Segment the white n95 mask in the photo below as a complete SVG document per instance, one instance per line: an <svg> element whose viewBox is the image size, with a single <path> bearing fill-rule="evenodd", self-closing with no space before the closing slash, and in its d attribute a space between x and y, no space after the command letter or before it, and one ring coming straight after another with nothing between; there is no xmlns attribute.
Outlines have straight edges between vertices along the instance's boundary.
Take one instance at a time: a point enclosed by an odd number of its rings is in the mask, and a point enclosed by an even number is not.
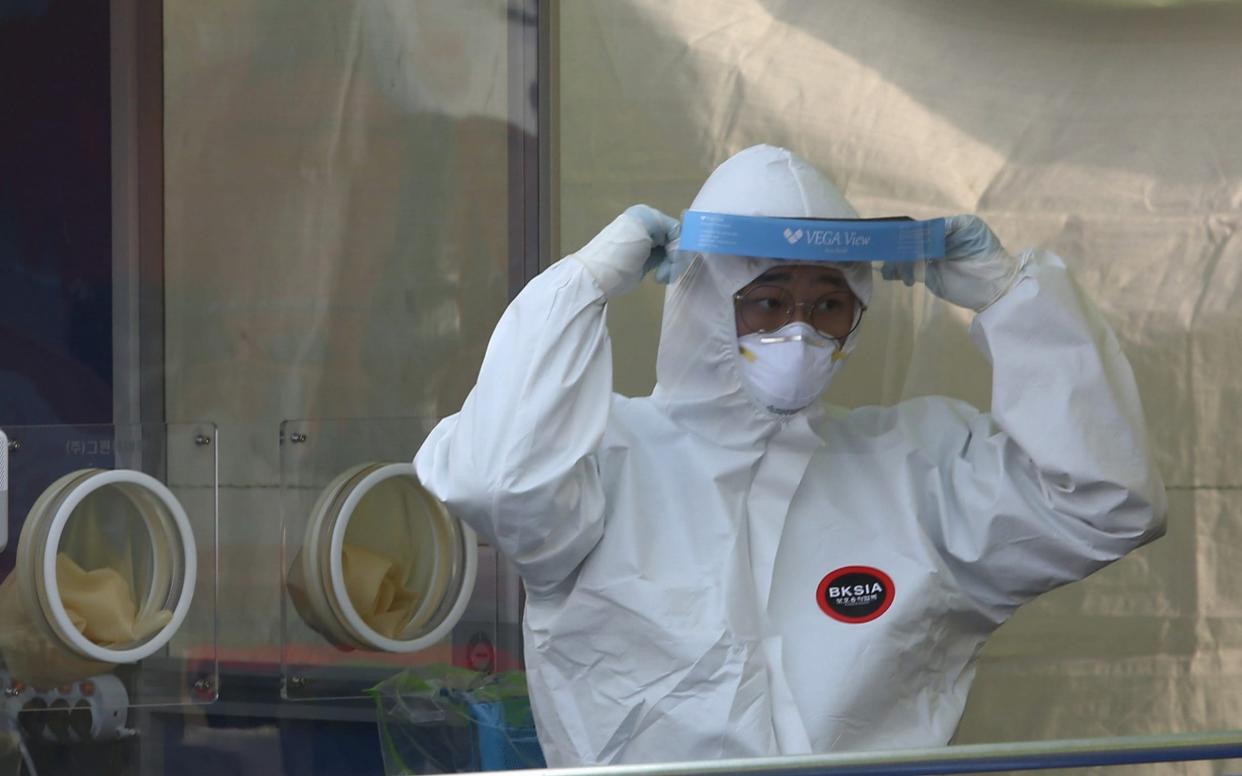
<svg viewBox="0 0 1242 776"><path fill-rule="evenodd" d="M822 335L807 323L793 322L774 332L748 334L738 337L742 381L752 396L770 411L780 414L791 414L806 407L816 400L828 386L841 361L836 341Z"/></svg>

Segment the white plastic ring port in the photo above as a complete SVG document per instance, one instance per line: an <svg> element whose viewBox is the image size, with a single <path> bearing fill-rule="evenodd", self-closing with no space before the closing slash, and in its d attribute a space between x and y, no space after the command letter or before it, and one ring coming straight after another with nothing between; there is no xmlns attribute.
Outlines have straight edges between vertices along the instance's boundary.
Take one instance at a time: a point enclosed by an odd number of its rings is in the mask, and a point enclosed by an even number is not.
<svg viewBox="0 0 1242 776"><path fill-rule="evenodd" d="M304 544L291 569L291 587L303 591L308 610L297 607L312 626L338 644L397 653L412 653L431 647L448 636L465 611L473 591L477 570L477 544L474 532L447 512L446 507L421 487L412 463L374 464L355 466L338 476L321 494L307 527ZM399 481L417 495L427 524L423 528L432 536L424 567L422 596L408 617L397 639L379 632L368 623L351 602L344 561L349 529L364 499L377 493L382 484L392 485Z"/></svg>
<svg viewBox="0 0 1242 776"><path fill-rule="evenodd" d="M37 560L33 583L40 607L48 616L48 624L61 642L82 656L109 664L135 663L157 652L169 642L184 621L192 601L197 577L197 550L190 521L183 507L168 488L150 475L132 470L95 470L79 478L69 475L52 486L68 487L69 491L59 503L46 528L36 548L23 548L24 560ZM89 495L108 487L127 489L134 495L130 499L137 507L139 498L148 497L154 500L139 510L152 545L152 578L163 582L152 584L139 610L162 607L173 593L172 584L177 587L169 621L145 641L128 648L105 647L86 638L75 626L64 605L57 576L57 561L62 535L74 512ZM31 522L40 522L47 517L32 509ZM53 492L50 499L54 500L61 494Z"/></svg>

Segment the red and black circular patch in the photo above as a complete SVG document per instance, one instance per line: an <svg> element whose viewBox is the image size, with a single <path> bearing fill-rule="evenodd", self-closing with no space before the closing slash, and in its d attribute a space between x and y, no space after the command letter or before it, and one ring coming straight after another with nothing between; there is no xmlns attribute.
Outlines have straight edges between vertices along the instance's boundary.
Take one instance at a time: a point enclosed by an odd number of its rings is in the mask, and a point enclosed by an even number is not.
<svg viewBox="0 0 1242 776"><path fill-rule="evenodd" d="M867 566L846 566L832 571L820 581L816 595L817 602L822 611L830 617L841 622L855 624L869 622L881 616L891 605L894 599L895 589L891 578L884 572L876 568Z"/></svg>

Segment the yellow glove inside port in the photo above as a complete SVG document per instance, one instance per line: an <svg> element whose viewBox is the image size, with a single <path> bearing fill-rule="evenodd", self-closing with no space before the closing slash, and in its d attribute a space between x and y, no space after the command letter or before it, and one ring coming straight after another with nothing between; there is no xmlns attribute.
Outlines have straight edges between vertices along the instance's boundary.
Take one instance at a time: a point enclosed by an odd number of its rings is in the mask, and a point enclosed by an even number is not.
<svg viewBox="0 0 1242 776"><path fill-rule="evenodd" d="M89 571L85 570L66 554L60 553L57 557L56 571L61 600L71 621L83 636L101 646L132 643L144 640L168 624L172 617L172 612L164 610L139 615L130 585L116 569L106 567Z"/></svg>
<svg viewBox="0 0 1242 776"><path fill-rule="evenodd" d="M421 597L418 593L405 587L406 571L398 562L366 549L346 544L342 554L342 569L350 602L364 622L378 633L390 639L399 638L401 631L410 620Z"/></svg>

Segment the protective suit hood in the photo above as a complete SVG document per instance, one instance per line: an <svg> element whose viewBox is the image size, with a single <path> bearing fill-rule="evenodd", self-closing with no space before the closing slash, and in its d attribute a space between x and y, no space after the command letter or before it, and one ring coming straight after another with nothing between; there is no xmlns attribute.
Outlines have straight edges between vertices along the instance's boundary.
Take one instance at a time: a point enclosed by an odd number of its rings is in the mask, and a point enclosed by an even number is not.
<svg viewBox="0 0 1242 776"><path fill-rule="evenodd" d="M818 400L794 416L774 414L763 407L745 390L736 360L737 342L733 294L770 268L788 261L717 255L696 256L684 274L667 289L657 361L657 385L652 397L681 425L729 447L752 445L756 439L766 438L792 417L814 416L822 411ZM760 144L744 150L725 161L707 178L690 209L751 216L810 218L854 218L858 216L833 183L811 165L788 150ZM831 264L843 272L854 294L866 305L870 302L872 286L870 265L866 263ZM845 352L853 350L857 331L846 340Z"/></svg>

